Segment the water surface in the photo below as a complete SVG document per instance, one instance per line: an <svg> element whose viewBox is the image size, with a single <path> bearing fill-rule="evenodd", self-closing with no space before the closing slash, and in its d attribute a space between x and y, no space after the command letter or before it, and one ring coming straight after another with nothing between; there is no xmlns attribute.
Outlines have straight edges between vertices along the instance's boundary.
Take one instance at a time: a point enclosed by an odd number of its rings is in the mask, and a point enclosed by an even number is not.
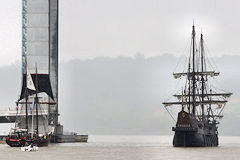
<svg viewBox="0 0 240 160"><path fill-rule="evenodd" d="M240 137L220 137L220 147L215 147L181 148L172 147L172 136L124 136L106 135L102 136L98 135L99 136L89 136L89 143L75 143L53 144L49 145L49 147L45 147L39 148L39 151L35 152L24 152L20 151L20 148L12 148L4 144L0 144L0 151L1 159L12 159L16 160L21 159L58 160L72 160L76 159L81 160L185 160L189 159L194 160L240 160Z"/></svg>

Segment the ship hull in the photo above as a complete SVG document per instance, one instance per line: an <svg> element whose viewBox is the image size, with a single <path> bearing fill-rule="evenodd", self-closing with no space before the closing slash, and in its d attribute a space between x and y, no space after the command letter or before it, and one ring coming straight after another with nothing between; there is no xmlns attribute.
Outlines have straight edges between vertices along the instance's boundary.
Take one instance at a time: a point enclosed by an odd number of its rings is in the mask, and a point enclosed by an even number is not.
<svg viewBox="0 0 240 160"><path fill-rule="evenodd" d="M173 140L173 146L176 147L203 147L218 146L218 135L217 128L216 124L211 124L206 121L201 121L190 114L182 110L182 111L178 113L178 120L176 126L171 129L175 132Z"/></svg>
<svg viewBox="0 0 240 160"><path fill-rule="evenodd" d="M25 145L25 141L24 140L22 141L18 139L7 139L6 142L10 147L21 147Z"/></svg>
<svg viewBox="0 0 240 160"><path fill-rule="evenodd" d="M26 140L22 138L16 138L18 137L12 138L9 136L7 136L6 139L6 143L11 147L22 147L27 145L27 146L32 144L36 144L39 148L40 147L48 146L48 140L43 138L33 139L35 140L28 139Z"/></svg>
<svg viewBox="0 0 240 160"><path fill-rule="evenodd" d="M29 142L23 141L21 141L17 139L15 140L6 140L6 143L11 147L22 147L28 145L32 144L31 143L29 140ZM33 143L35 144L39 147L41 147L48 146L48 142L46 141L39 140L36 142Z"/></svg>
<svg viewBox="0 0 240 160"><path fill-rule="evenodd" d="M213 135L209 135L201 134L196 132L182 131L176 131L174 137L173 142L173 146L176 147L214 147L218 146L218 136L217 134Z"/></svg>

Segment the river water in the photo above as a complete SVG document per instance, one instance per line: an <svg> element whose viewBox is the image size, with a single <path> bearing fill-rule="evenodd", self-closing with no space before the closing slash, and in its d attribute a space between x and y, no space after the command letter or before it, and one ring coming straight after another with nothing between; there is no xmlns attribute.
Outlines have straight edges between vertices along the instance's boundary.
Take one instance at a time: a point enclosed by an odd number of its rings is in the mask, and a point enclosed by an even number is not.
<svg viewBox="0 0 240 160"><path fill-rule="evenodd" d="M37 159L42 160L189 160L240 160L240 137L220 137L220 146L218 147L178 148L172 147L172 136L125 136L105 135L103 136L99 135L94 136L89 136L89 143L73 143L55 144L51 144L47 147L42 147L36 152L23 152L18 148L12 148L5 144L0 144L0 160L20 160L33 160Z"/></svg>

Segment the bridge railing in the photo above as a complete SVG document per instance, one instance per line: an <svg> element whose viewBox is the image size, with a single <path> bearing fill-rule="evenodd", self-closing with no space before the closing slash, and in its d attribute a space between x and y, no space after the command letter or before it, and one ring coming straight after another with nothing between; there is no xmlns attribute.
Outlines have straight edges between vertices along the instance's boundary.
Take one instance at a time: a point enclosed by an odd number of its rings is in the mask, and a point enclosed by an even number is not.
<svg viewBox="0 0 240 160"><path fill-rule="evenodd" d="M17 112L16 110L0 110L0 116L16 116ZM48 115L48 110L39 110L38 113L38 115ZM20 111L22 112L18 112L18 116L25 116L26 114L26 112L24 111ZM35 110L33 111L28 111L28 115L36 115L36 111Z"/></svg>

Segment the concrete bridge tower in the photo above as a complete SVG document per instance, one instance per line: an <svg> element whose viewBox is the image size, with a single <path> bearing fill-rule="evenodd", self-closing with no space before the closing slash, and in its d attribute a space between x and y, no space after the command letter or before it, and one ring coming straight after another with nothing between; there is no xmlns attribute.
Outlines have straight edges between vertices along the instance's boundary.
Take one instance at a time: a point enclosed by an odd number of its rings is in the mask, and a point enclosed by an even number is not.
<svg viewBox="0 0 240 160"><path fill-rule="evenodd" d="M35 73L37 63L38 73L43 74L50 74L50 80L54 98L54 101L57 102L55 105L48 105L48 125L55 128L55 134L61 134L62 130L62 126L58 124L58 60L58 4L58 0L22 0L22 73L25 73L26 65L25 63L27 62L27 66L30 73ZM51 101L50 97L48 101Z"/></svg>

